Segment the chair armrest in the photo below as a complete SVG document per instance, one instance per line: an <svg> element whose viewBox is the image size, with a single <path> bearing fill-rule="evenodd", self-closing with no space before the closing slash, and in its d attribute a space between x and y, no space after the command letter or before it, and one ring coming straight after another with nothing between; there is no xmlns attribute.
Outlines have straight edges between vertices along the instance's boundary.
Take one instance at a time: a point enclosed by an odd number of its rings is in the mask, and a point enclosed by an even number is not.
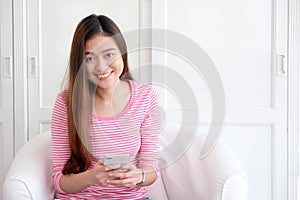
<svg viewBox="0 0 300 200"><path fill-rule="evenodd" d="M163 183L160 175L157 180L151 185L148 188L149 190L148 194L150 199L153 200L166 200L168 199L165 189L164 183Z"/></svg>
<svg viewBox="0 0 300 200"><path fill-rule="evenodd" d="M222 192L222 200L247 200L248 198L248 181L246 177L242 175L232 175L225 181Z"/></svg>
<svg viewBox="0 0 300 200"><path fill-rule="evenodd" d="M53 199L55 191L52 182L52 168L51 145L51 140L50 131L39 135L34 138L25 144L19 151L13 161L10 167L3 186L3 200L10 199Z"/></svg>
<svg viewBox="0 0 300 200"><path fill-rule="evenodd" d="M211 186L210 189L210 193L214 194L213 199L230 200L248 200L248 180L244 172L241 164L235 152L224 140L220 139L216 145L211 153L201 160L201 161L204 166L206 174L207 172L209 182Z"/></svg>
<svg viewBox="0 0 300 200"><path fill-rule="evenodd" d="M224 140L220 139L211 153L200 160L200 152L204 139L199 134L191 146L186 151L186 152L173 163L161 170L161 174L162 178L168 198L180 200L188 199L219 200L246 200L248 192L248 181L236 153Z"/></svg>

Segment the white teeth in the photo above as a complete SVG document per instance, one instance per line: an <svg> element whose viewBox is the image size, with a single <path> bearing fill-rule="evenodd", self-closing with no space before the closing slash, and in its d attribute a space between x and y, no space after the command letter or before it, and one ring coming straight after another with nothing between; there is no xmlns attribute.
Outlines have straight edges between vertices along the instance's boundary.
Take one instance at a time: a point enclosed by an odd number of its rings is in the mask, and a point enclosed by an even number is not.
<svg viewBox="0 0 300 200"><path fill-rule="evenodd" d="M105 74L98 74L96 75L100 78L104 78L109 76L111 72L109 72Z"/></svg>

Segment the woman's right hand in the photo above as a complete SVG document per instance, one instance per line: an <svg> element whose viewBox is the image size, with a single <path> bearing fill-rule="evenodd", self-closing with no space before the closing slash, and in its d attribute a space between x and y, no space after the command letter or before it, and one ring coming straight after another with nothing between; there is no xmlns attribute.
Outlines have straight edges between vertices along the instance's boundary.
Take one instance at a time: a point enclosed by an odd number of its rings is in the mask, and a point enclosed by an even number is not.
<svg viewBox="0 0 300 200"><path fill-rule="evenodd" d="M102 161L98 161L95 166L91 169L87 171L88 177L88 178L92 184L97 184L102 186L106 186L109 184L105 181L110 180L116 180L116 178L111 177L107 174L111 171L114 170L116 170L122 166L119 164L111 165L107 165L105 166Z"/></svg>
<svg viewBox="0 0 300 200"><path fill-rule="evenodd" d="M104 166L102 162L103 161L98 161L95 166L91 169L81 173L75 174L63 175L61 179L60 180L60 187L64 192L69 193L77 193L94 184L105 186L110 185L105 181L110 180L116 180L116 178L108 176L108 173L121 167L121 164Z"/></svg>

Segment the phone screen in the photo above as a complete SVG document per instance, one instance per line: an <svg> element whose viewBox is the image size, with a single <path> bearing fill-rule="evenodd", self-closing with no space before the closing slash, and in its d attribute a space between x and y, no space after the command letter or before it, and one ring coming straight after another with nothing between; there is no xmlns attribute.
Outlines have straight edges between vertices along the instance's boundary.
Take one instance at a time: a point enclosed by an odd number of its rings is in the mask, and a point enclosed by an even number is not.
<svg viewBox="0 0 300 200"><path fill-rule="evenodd" d="M114 154L110 155L105 155L104 158L104 165L120 164L127 164L129 161L129 154L117 154L113 155Z"/></svg>

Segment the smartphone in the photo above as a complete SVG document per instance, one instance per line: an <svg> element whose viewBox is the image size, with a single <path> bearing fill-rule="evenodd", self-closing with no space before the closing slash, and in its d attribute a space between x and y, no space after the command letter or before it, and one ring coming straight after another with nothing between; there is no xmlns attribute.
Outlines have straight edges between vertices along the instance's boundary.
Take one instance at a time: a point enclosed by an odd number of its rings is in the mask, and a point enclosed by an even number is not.
<svg viewBox="0 0 300 200"><path fill-rule="evenodd" d="M110 155L105 155L104 158L104 165L120 164L125 164L129 163L129 156L130 158L129 154L112 154Z"/></svg>

